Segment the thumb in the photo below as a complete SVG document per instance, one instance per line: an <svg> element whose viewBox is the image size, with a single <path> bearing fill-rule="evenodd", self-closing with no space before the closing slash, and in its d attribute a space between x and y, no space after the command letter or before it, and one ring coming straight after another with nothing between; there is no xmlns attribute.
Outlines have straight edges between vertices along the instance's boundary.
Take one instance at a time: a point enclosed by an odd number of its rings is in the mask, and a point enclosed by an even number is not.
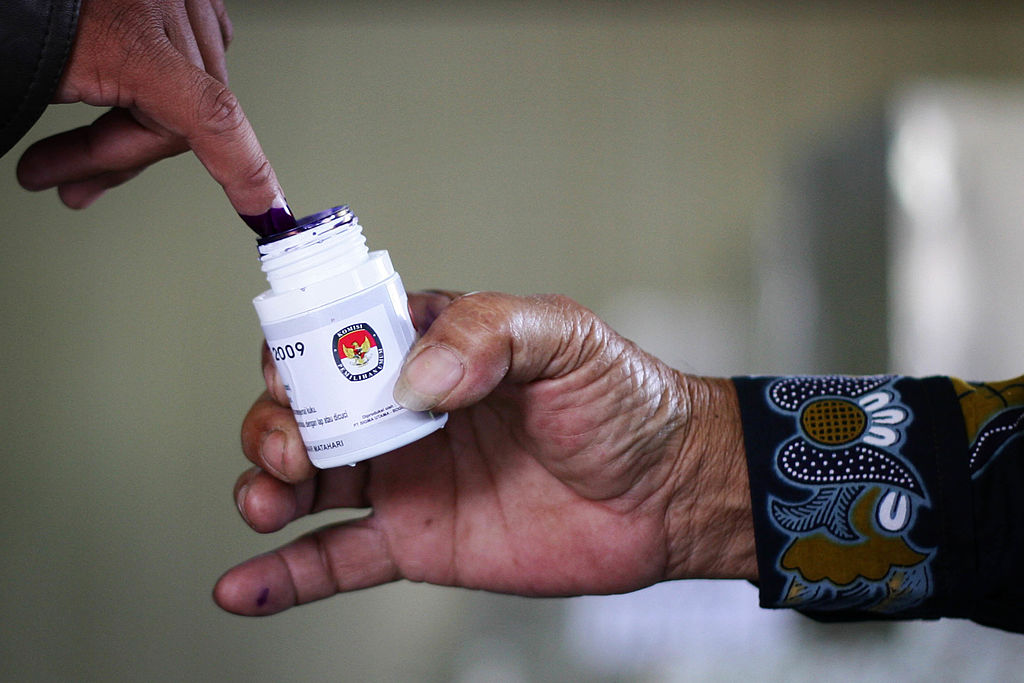
<svg viewBox="0 0 1024 683"><path fill-rule="evenodd" d="M475 293L457 298L442 311L423 336L412 346L396 384L394 395L399 403L412 410L452 410L473 404L487 396L503 381L522 383L561 376L580 366L600 346L598 330L606 330L593 313L567 298L558 296L521 297L497 293Z"/></svg>

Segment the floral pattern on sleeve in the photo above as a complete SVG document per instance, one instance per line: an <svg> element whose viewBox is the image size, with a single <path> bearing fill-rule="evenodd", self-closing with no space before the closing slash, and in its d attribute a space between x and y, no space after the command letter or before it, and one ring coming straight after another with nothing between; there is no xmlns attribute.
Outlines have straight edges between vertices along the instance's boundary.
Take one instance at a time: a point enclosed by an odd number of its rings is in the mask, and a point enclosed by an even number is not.
<svg viewBox="0 0 1024 683"><path fill-rule="evenodd" d="M794 436L777 447L773 468L779 478L806 494L792 500L772 495L768 499L771 523L789 539L777 560L777 570L787 579L780 606L803 608L851 609L890 614L917 606L933 592L931 565L933 549L916 547L908 538L920 508L931 504L921 479L911 463L901 455L906 429L914 419L911 409L902 402L893 376L850 377L827 376L780 378L767 386L767 400L773 410L792 419Z"/></svg>

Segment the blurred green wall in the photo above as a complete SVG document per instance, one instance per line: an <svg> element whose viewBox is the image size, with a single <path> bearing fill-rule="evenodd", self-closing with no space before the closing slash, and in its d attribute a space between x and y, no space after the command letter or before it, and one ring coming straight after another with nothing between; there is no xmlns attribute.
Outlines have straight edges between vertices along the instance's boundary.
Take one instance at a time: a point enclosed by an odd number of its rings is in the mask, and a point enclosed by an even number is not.
<svg viewBox="0 0 1024 683"><path fill-rule="evenodd" d="M714 10L677 3L452 3L428 5L330 2L228 3L237 33L228 57L232 80L297 213L349 202L361 217L371 248L388 248L408 287L564 292L614 319L622 293L719 302L735 319L739 343L728 370L749 370L754 290L752 234L773 198L784 153L883 105L894 86L924 77L1019 77L1024 71L1024 15L1015 9L893 10L832 3L814 11L790 4L727 3ZM363 592L258 621L221 614L207 596L222 569L295 535L259 538L239 521L230 495L235 476L246 466L236 437L240 420L262 383L257 361L260 336L249 299L264 288L252 239L200 165L188 156L161 163L82 213L63 209L53 193L27 194L13 182L15 162L28 141L90 120L99 112L54 106L23 143L0 161L0 350L3 516L1 673L10 680L116 680L450 679L465 662L459 643L482 632L516 643L531 655L523 665L536 679L554 679L578 667L558 645L559 605L402 584ZM671 362L693 365L684 347Z"/></svg>

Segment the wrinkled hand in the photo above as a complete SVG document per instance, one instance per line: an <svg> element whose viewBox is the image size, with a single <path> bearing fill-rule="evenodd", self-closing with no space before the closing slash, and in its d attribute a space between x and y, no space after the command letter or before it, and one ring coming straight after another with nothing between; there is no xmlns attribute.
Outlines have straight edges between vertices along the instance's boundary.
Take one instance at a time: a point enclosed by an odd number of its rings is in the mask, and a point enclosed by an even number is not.
<svg viewBox="0 0 1024 683"><path fill-rule="evenodd" d="M228 89L225 53L233 32L222 0L83 0L75 42L55 97L55 102L79 102L114 108L88 126L67 131L35 143L24 154L17 169L20 183L30 191L56 187L63 202L73 208L84 208L110 188L128 180L156 161L191 149L223 188L239 214L256 215L283 204L283 196L273 171L233 93Z"/></svg>
<svg viewBox="0 0 1024 683"><path fill-rule="evenodd" d="M234 490L241 515L258 532L273 532L302 516L333 508L370 508L370 516L321 528L275 551L249 560L224 574L213 597L224 609L247 615L269 614L345 591L402 579L537 596L626 592L668 579L692 577L756 577L752 524L736 398L730 382L682 376L615 333L589 311L564 298L476 294L454 298L444 292L410 296L415 319L428 328L409 354L395 396L408 407L450 411L446 428L408 446L351 467L317 471L308 461L276 369L264 352L264 372L269 390L253 405L242 427L243 450L257 466L242 474Z"/></svg>

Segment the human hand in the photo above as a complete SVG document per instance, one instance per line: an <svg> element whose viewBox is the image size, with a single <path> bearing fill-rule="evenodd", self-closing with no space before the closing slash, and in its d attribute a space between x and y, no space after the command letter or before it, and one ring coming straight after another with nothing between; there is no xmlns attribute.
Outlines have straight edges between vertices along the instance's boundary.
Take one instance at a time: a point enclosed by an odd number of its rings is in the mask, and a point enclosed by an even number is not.
<svg viewBox="0 0 1024 683"><path fill-rule="evenodd" d="M557 596L631 591L663 580L689 577L756 578L753 530L737 402L730 382L681 375L615 333L591 312L564 298L477 294L453 298L444 292L410 296L415 319L427 329L408 355L395 395L407 407L450 411L446 428L396 451L349 467L318 471L309 463L279 377L266 351L263 360L268 389L251 408L242 426L243 451L257 466L240 475L234 492L242 516L258 532L275 532L299 517L334 508L371 508L370 516L327 526L229 570L217 584L213 597L225 610L248 615L266 615L333 594L402 579L536 596Z"/></svg>
<svg viewBox="0 0 1024 683"><path fill-rule="evenodd" d="M57 187L61 200L71 208L85 208L108 189L129 180L156 161L191 149L220 185L239 214L254 216L273 208L287 207L277 179L233 93L228 89L225 53L233 31L222 0L82 0L76 38L54 100L114 107L88 126L64 132L35 143L24 154L18 165L18 179L26 189L39 190Z"/></svg>

